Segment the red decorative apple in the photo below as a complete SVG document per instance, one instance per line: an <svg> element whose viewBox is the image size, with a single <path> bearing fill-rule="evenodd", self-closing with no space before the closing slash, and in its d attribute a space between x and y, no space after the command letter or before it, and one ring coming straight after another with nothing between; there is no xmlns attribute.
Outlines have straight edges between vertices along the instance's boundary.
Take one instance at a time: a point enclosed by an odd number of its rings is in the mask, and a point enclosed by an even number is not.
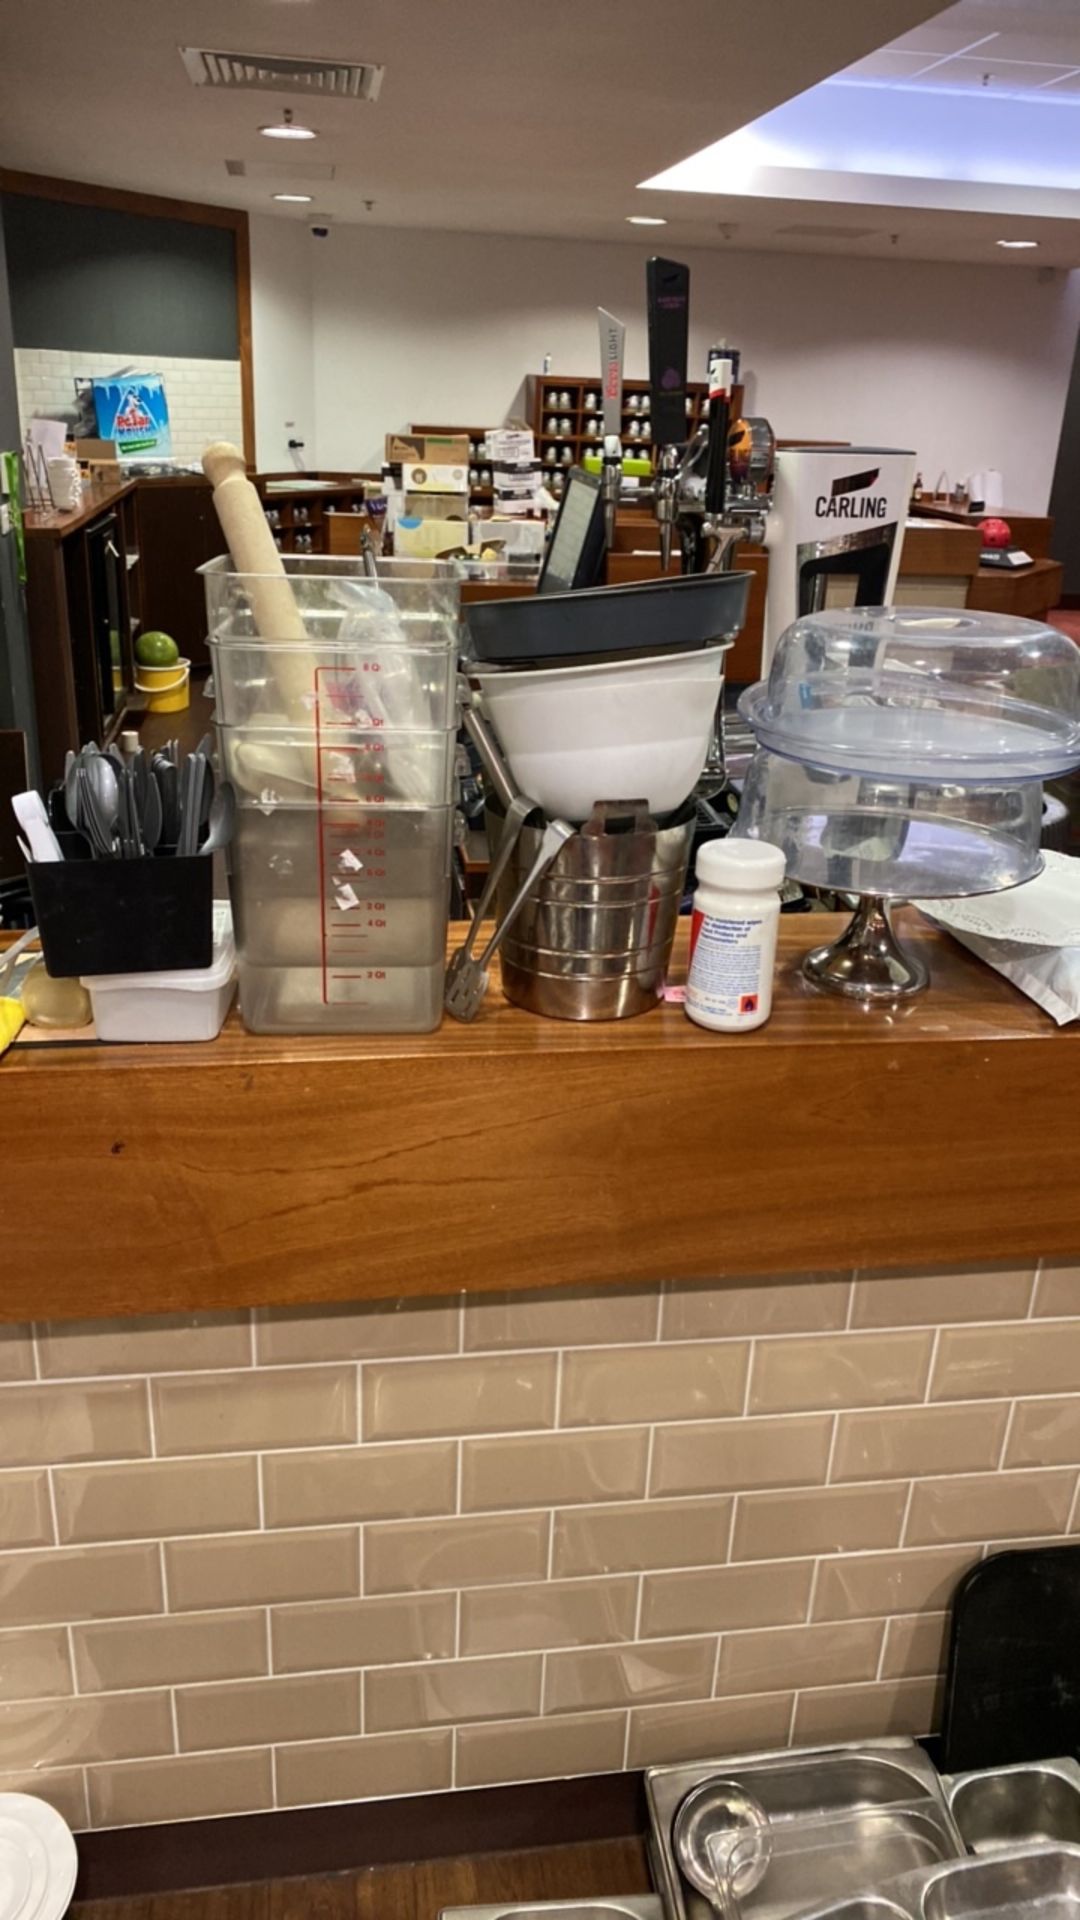
<svg viewBox="0 0 1080 1920"><path fill-rule="evenodd" d="M992 549L1003 549L1008 547L1012 540L1011 530L1008 523L999 517L989 517L981 521L979 529L984 547Z"/></svg>

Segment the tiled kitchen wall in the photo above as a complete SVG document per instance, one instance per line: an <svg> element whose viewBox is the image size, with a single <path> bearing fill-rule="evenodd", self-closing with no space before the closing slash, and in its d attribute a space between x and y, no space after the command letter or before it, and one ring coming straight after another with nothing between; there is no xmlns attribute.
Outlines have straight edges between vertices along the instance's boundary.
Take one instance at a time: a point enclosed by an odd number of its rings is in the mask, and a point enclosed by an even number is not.
<svg viewBox="0 0 1080 1920"><path fill-rule="evenodd" d="M0 1330L0 1788L31 1788L53 1798L77 1828L175 1819L621 1768L678 1757L934 1727L947 1601L960 1572L996 1544L1073 1532L1080 1457L1080 1266L896 1277L832 1276L539 1294Z"/></svg>
<svg viewBox="0 0 1080 1920"><path fill-rule="evenodd" d="M74 404L74 377L114 374L122 366L164 375L173 444L172 458L183 463L197 462L208 444L219 438L242 444L242 414L239 361L155 356L150 363L145 355L122 352L107 353L20 348L14 354L20 418L24 433L30 417L68 411Z"/></svg>

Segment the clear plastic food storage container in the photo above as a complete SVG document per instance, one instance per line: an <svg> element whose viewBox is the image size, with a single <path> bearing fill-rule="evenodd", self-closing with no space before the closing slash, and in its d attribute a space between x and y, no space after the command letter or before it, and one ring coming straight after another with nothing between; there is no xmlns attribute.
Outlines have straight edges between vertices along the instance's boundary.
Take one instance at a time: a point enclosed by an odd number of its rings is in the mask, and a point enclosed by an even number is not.
<svg viewBox="0 0 1080 1920"><path fill-rule="evenodd" d="M949 897L997 891L1029 880L1041 870L1042 789L1039 781L963 783L833 771L810 766L759 748L748 771L734 833L739 837L763 840L784 849L788 874L808 885L843 893L874 894L892 898Z"/></svg>
<svg viewBox="0 0 1080 1920"><path fill-rule="evenodd" d="M429 731L454 725L459 585L456 569L433 562L381 562L378 578L368 579L359 562L316 556L284 556L284 563L305 636L301 641L258 631L252 597L260 578L232 571L224 558L203 567L218 720L227 725L278 729L293 725L318 727L322 733L361 728Z"/></svg>
<svg viewBox="0 0 1080 1920"><path fill-rule="evenodd" d="M798 619L781 637L767 681L746 690L739 704L762 746L826 769L937 780L1010 781L1048 778L1080 763L1080 650L1067 636L1041 623L967 610L860 607L825 611Z"/></svg>
<svg viewBox="0 0 1080 1920"><path fill-rule="evenodd" d="M426 733L379 730L321 735L297 728L285 729L234 728L219 725L217 732L223 774L233 782L240 800L251 799L265 807L301 804L379 806L446 807L453 797L455 734L450 728Z"/></svg>

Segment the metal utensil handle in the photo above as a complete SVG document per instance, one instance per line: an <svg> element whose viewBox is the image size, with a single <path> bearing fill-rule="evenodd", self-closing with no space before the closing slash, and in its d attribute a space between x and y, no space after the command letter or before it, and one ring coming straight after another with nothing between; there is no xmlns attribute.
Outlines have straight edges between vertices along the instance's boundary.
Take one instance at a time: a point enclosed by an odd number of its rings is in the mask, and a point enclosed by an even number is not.
<svg viewBox="0 0 1080 1920"><path fill-rule="evenodd" d="M507 809L503 831L489 866L489 871L481 896L461 950L461 967L470 960L478 931L490 908L499 881L510 858L528 814L533 810L534 804L527 796L516 796Z"/></svg>
<svg viewBox="0 0 1080 1920"><path fill-rule="evenodd" d="M486 967L523 906L532 887L552 863L567 840L573 837L576 829L564 821L555 820L548 823L543 834L538 852L506 911L497 925L477 964L482 970Z"/></svg>
<svg viewBox="0 0 1080 1920"><path fill-rule="evenodd" d="M473 704L465 704L462 713L463 723L475 747L494 790L504 809L508 812L518 793L484 717Z"/></svg>

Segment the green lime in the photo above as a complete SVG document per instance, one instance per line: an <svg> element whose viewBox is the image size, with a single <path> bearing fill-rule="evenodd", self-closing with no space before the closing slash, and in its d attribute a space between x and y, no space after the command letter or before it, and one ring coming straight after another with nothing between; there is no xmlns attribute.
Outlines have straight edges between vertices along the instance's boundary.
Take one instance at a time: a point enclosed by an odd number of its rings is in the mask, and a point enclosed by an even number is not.
<svg viewBox="0 0 1080 1920"><path fill-rule="evenodd" d="M148 667L167 667L175 664L179 658L179 650L174 640L164 632L150 631L139 635L135 643L135 656L138 664Z"/></svg>

